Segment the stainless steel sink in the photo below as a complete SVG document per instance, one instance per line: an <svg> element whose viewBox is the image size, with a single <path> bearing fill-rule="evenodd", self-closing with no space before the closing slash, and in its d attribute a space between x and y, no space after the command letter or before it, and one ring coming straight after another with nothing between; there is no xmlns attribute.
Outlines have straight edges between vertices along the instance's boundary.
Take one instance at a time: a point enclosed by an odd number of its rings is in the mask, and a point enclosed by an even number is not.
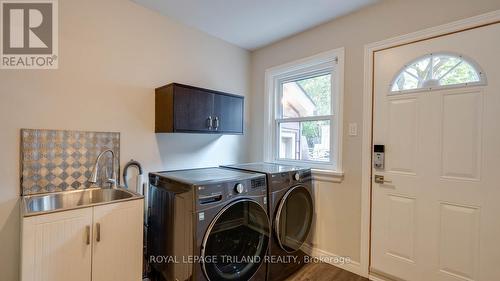
<svg viewBox="0 0 500 281"><path fill-rule="evenodd" d="M122 188L113 189L91 188L90 189L70 191L52 193L39 195L23 196L24 216L30 216L73 209L88 207L90 206L106 204L142 198L142 196Z"/></svg>

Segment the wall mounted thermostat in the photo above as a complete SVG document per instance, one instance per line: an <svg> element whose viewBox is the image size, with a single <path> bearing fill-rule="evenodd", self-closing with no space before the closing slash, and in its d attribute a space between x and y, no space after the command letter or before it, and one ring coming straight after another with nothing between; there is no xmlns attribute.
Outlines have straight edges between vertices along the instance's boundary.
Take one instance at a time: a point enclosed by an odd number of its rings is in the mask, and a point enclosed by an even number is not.
<svg viewBox="0 0 500 281"><path fill-rule="evenodd" d="M380 170L384 169L385 155L385 146L383 145L374 145L373 164L375 169L379 169Z"/></svg>

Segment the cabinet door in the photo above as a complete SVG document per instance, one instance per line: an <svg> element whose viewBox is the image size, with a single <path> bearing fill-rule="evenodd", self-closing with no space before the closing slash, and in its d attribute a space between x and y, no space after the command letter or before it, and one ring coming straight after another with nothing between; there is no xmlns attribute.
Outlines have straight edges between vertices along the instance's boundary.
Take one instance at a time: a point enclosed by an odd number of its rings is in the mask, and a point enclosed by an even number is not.
<svg viewBox="0 0 500 281"><path fill-rule="evenodd" d="M142 280L143 248L143 199L114 204L105 205L94 207L94 232L93 247L92 270L92 281L109 281L113 280L128 281L135 281Z"/></svg>
<svg viewBox="0 0 500 281"><path fill-rule="evenodd" d="M227 133L242 134L243 132L244 98L225 95L215 95L214 100L214 119L214 130L223 133Z"/></svg>
<svg viewBox="0 0 500 281"><path fill-rule="evenodd" d="M204 132L211 131L209 125L209 120L213 113L213 103L214 95L211 93L196 89L189 88L175 85L174 88L174 131L179 132Z"/></svg>
<svg viewBox="0 0 500 281"><path fill-rule="evenodd" d="M22 227L22 236L21 281L90 281L91 279L92 208L86 208L77 210L56 213L25 218L23 218Z"/></svg>

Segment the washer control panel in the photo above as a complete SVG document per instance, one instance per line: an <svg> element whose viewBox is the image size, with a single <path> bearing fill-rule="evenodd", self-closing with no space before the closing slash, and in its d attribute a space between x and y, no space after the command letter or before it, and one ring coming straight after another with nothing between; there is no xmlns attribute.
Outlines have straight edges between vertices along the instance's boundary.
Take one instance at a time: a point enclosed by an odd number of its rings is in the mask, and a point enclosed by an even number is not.
<svg viewBox="0 0 500 281"><path fill-rule="evenodd" d="M253 197L263 196L267 194L267 186L266 184L265 175L260 175L250 179L246 179L209 184L196 186L197 210L204 210L212 206L233 200L238 197L244 196Z"/></svg>

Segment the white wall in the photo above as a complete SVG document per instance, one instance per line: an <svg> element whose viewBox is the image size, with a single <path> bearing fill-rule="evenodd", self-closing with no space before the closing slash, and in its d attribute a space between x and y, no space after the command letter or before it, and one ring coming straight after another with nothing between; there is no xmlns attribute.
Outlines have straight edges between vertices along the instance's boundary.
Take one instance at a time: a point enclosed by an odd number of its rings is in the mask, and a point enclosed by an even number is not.
<svg viewBox="0 0 500 281"><path fill-rule="evenodd" d="M275 66L340 47L345 47L345 82L343 158L345 178L342 183L319 182L315 184L318 221L314 230L313 243L315 247L332 254L351 257L355 262L360 260L361 167L361 135L354 137L347 137L348 123L357 123L360 132L362 123L363 51L364 45L370 43L491 11L500 8L500 1L496 0L422 0L416 1L386 0L380 3L299 34L253 52L252 57L251 83L252 91L252 145L251 154L252 160L262 160L263 114L259 114L264 106L264 81L266 69Z"/></svg>
<svg viewBox="0 0 500 281"><path fill-rule="evenodd" d="M245 160L247 136L223 136L154 134L154 88L175 81L245 95L249 93L249 53L241 49L192 29L185 27L127 0L59 0L60 25L59 70L0 70L0 281L18 281L19 239L19 128L41 128L110 131L122 132L122 164L132 158L144 163L146 171L214 165Z"/></svg>

